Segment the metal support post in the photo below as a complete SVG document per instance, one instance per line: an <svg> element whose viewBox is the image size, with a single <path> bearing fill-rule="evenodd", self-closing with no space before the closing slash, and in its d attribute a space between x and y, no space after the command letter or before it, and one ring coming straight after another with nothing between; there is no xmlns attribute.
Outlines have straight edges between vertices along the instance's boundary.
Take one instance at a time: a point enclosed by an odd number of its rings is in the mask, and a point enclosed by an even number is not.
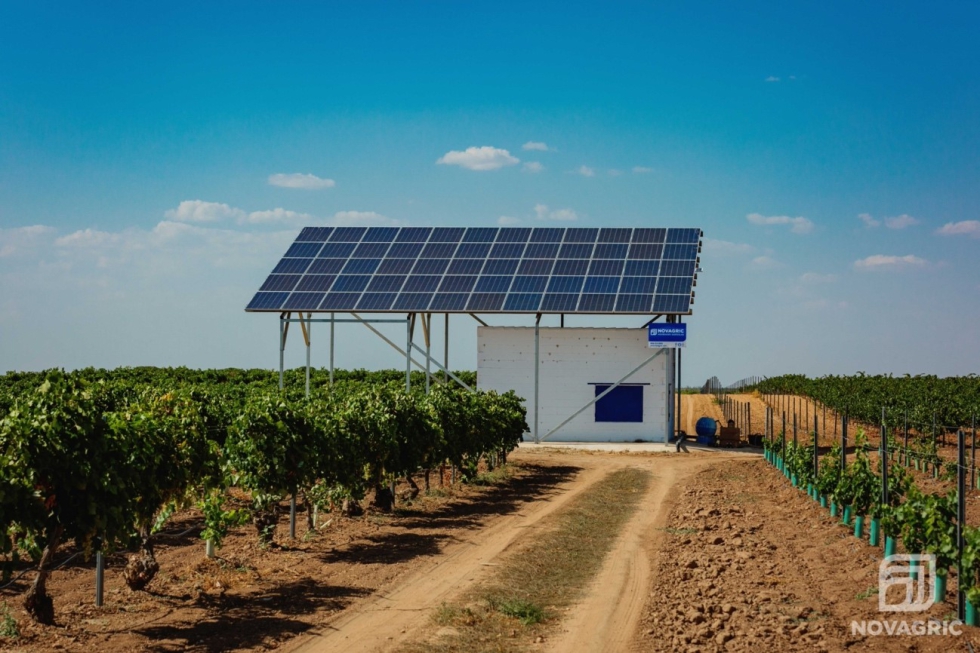
<svg viewBox="0 0 980 653"><path fill-rule="evenodd" d="M290 539L296 539L296 516L297 506L295 493L290 496L290 512L289 535Z"/></svg>
<svg viewBox="0 0 980 653"><path fill-rule="evenodd" d="M310 394L311 356L311 322L309 321L312 317L312 313L308 313L304 332L306 348L306 359L305 382L305 396L308 400Z"/></svg>
<svg viewBox="0 0 980 653"><path fill-rule="evenodd" d="M425 349L426 361L425 370L426 374L425 379L425 389L427 395L430 391L431 359L431 340L430 336L431 322L431 314L421 314L424 340L425 340Z"/></svg>
<svg viewBox="0 0 980 653"><path fill-rule="evenodd" d="M444 352L444 367L447 372L446 381L448 384L449 376L448 378L449 362L449 313L445 313Z"/></svg>
<svg viewBox="0 0 980 653"><path fill-rule="evenodd" d="M283 321L282 316L281 315L280 320L279 349L279 390L282 391L284 387L284 357L285 335L285 330L289 323Z"/></svg>
<svg viewBox="0 0 980 653"><path fill-rule="evenodd" d="M881 475L882 479L881 498L883 505L888 505L889 496L888 493L888 453L887 430L885 418L885 408L883 407L881 413L881 438L880 447Z"/></svg>
<svg viewBox="0 0 980 653"><path fill-rule="evenodd" d="M846 469L847 451L847 437L848 415L846 410L842 418L841 438L842 440L841 457L841 473Z"/></svg>
<svg viewBox="0 0 980 653"><path fill-rule="evenodd" d="M813 467L814 485L816 488L816 483L819 471L819 459L818 451L819 447L818 434L818 418L816 414L814 414L813 447Z"/></svg>
<svg viewBox="0 0 980 653"><path fill-rule="evenodd" d="M682 401L682 394L681 390L682 386L682 372L681 368L682 358L682 350L678 348L676 349L677 363L677 381L675 390L677 395L677 404L676 421L679 426L683 424Z"/></svg>
<svg viewBox="0 0 980 653"><path fill-rule="evenodd" d="M411 386L411 368L412 362L411 357L411 353L413 338L413 330L414 314L409 313L407 317L406 324L407 334L406 357L406 390L410 392Z"/></svg>
<svg viewBox="0 0 980 653"><path fill-rule="evenodd" d="M539 335L539 329L541 314L537 313L535 321L534 334L534 429L533 436L536 444L540 442L539 433L539 378L540 372Z"/></svg>
<svg viewBox="0 0 980 653"><path fill-rule="evenodd" d="M335 313L331 312L330 317L330 342L329 365L329 381L331 385L334 383L334 364L335 342Z"/></svg>
<svg viewBox="0 0 980 653"><path fill-rule="evenodd" d="M976 416L972 416L971 433L971 488L976 488Z"/></svg>
<svg viewBox="0 0 980 653"><path fill-rule="evenodd" d="M794 411L793 418L793 438L794 446L795 448L798 444L797 419L797 414Z"/></svg>
<svg viewBox="0 0 980 653"><path fill-rule="evenodd" d="M95 607L103 608L104 600L104 556L100 546L100 548L96 553L96 565L95 588Z"/></svg>
<svg viewBox="0 0 980 653"><path fill-rule="evenodd" d="M964 589L967 584L963 572L964 532L966 519L965 472L965 434L961 428L958 434L957 512L956 540L957 548L957 569L960 576L958 583L957 601L958 619L965 620L965 593Z"/></svg>

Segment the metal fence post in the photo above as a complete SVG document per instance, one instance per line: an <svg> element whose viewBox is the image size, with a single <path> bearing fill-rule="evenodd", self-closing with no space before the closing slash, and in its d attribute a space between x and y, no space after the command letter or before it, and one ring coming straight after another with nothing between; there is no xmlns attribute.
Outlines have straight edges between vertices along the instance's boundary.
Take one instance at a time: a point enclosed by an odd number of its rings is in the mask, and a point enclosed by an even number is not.
<svg viewBox="0 0 980 653"><path fill-rule="evenodd" d="M957 552L957 570L962 579L963 573L963 567L964 531L966 516L965 487L965 434L961 428L958 432L958 463L957 486L957 525L956 530ZM961 580L958 583L957 601L958 619L965 620L965 596L964 587L966 583Z"/></svg>
<svg viewBox="0 0 980 653"><path fill-rule="evenodd" d="M846 410L842 418L841 427L841 439L842 443L841 458L841 471L842 473L846 470L847 448L847 436L848 416Z"/></svg>
<svg viewBox="0 0 980 653"><path fill-rule="evenodd" d="M883 406L881 420L881 430L880 453L882 478L881 499L883 505L888 505L888 451L885 416L885 409Z"/></svg>
<svg viewBox="0 0 980 653"><path fill-rule="evenodd" d="M96 552L96 566L95 589L95 607L103 607L104 601L104 558L101 546Z"/></svg>

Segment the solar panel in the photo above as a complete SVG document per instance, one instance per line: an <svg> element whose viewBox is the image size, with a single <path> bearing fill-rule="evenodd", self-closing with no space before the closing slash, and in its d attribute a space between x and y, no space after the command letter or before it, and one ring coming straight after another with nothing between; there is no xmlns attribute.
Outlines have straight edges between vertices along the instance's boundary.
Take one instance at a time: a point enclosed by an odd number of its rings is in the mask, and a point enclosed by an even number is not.
<svg viewBox="0 0 980 653"><path fill-rule="evenodd" d="M696 228L604 228L322 227L304 227L247 306L246 311L471 312L632 314L649 315L690 313L702 233Z"/></svg>

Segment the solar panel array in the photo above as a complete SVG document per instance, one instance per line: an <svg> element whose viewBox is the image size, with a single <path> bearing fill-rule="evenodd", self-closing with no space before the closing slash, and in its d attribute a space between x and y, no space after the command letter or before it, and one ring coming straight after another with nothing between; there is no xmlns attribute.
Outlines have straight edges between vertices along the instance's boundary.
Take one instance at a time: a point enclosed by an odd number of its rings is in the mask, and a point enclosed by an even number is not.
<svg viewBox="0 0 980 653"><path fill-rule="evenodd" d="M566 313L603 314L685 314L690 311L700 249L700 228L479 228L421 227L306 227L300 234L248 305L246 311L375 312Z"/></svg>

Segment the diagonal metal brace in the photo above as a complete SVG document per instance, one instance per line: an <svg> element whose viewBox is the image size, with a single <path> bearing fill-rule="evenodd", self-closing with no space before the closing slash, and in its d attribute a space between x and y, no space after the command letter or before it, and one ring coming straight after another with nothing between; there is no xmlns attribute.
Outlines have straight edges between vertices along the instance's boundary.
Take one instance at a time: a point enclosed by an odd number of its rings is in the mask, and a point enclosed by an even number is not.
<svg viewBox="0 0 980 653"><path fill-rule="evenodd" d="M359 316L355 313L351 313L356 319L358 321L362 323L398 352L403 355L407 355L405 350L396 344L374 327L370 323ZM423 364L411 357L410 361L423 371L425 368ZM440 380L430 372L429 376L438 382Z"/></svg>
<svg viewBox="0 0 980 653"><path fill-rule="evenodd" d="M540 439L545 440L570 422L576 417L608 394L667 350L665 349L659 349L659 350L613 384L560 424L551 430Z"/></svg>
<svg viewBox="0 0 980 653"><path fill-rule="evenodd" d="M475 390L441 364L434 358L425 352L418 344L412 343L412 347L424 356L441 371L445 372L447 375L470 392L475 392ZM430 376L436 377L430 373Z"/></svg>

